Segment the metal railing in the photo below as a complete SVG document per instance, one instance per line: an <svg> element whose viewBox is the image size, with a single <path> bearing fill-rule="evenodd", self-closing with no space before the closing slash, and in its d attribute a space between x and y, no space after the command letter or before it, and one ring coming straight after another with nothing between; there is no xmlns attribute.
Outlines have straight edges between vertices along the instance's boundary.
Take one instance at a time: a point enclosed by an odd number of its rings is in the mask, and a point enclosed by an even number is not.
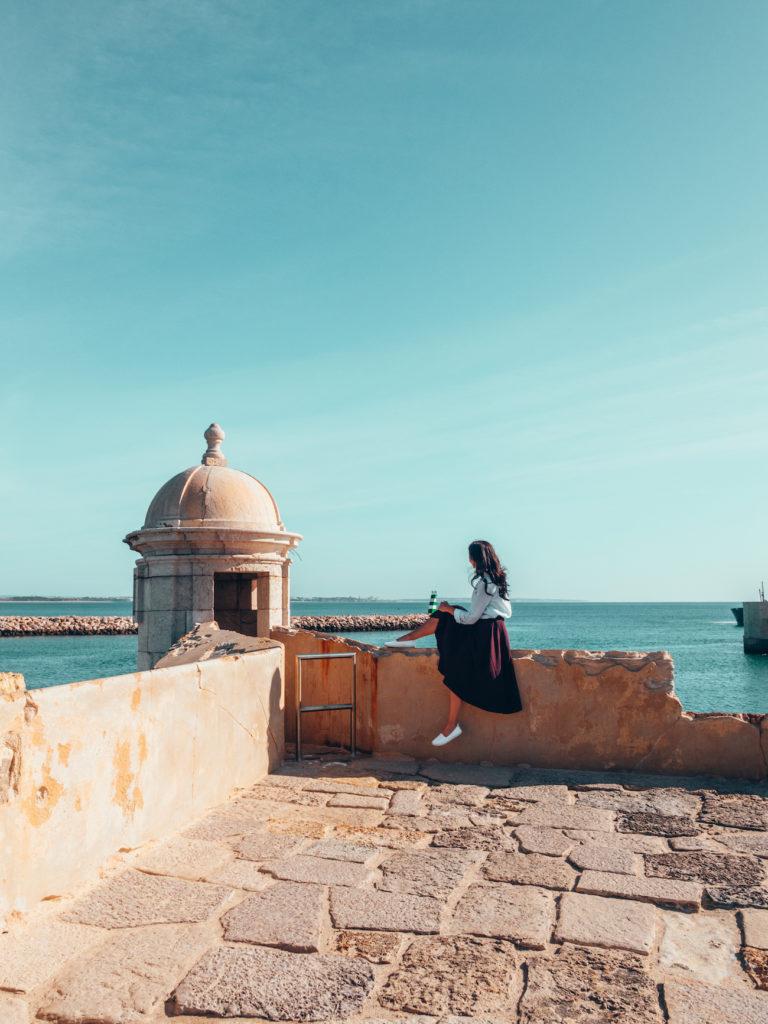
<svg viewBox="0 0 768 1024"><path fill-rule="evenodd" d="M341 710L348 710L350 714L350 743L351 755L355 756L356 738L356 692L357 688L356 653L327 653L295 655L296 702L296 761L302 761L301 744L301 718L303 714L315 712ZM302 665L303 661L327 660L332 659L352 659L352 678L351 703L323 704L302 706Z"/></svg>

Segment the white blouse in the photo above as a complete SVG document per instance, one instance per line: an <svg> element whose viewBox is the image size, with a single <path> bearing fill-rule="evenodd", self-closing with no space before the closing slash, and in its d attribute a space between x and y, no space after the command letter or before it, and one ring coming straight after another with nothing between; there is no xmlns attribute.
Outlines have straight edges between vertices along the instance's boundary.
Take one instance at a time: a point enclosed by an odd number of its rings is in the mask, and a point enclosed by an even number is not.
<svg viewBox="0 0 768 1024"><path fill-rule="evenodd" d="M509 600L500 596L498 586L486 579L479 578L473 582L473 593L469 610L467 611L458 608L454 609L454 618L457 623L465 625L471 625L482 619L509 618L512 613L511 604Z"/></svg>

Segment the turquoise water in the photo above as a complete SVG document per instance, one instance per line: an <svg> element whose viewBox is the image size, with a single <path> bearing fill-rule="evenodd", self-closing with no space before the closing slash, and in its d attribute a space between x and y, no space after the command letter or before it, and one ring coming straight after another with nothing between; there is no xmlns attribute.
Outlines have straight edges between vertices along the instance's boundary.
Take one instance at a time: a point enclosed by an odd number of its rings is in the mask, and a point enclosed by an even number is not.
<svg viewBox="0 0 768 1024"><path fill-rule="evenodd" d="M768 713L768 657L744 656L742 649L742 630L736 627L730 608L735 602L709 603L605 603L515 602L508 628L513 648L583 648L597 650L669 650L676 663L676 689L687 710ZM42 687L70 681L121 674L135 670L136 636L118 637L52 637L0 638L0 670L23 672L30 687ZM425 601L353 603L323 601L293 603L293 615L336 614L405 613L424 610ZM67 604L0 604L0 615L130 614L130 602ZM393 633L355 634L356 639L375 644L397 635ZM431 639L421 643L429 647Z"/></svg>

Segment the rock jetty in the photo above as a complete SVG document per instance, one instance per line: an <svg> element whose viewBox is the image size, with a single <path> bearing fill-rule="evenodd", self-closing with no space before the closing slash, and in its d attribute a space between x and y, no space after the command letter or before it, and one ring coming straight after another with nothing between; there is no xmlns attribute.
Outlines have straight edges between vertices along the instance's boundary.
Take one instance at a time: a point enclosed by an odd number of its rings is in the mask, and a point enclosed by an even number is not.
<svg viewBox="0 0 768 1024"><path fill-rule="evenodd" d="M137 633L138 627L131 617L127 616L1 616L0 621L0 636L82 635L127 635Z"/></svg>
<svg viewBox="0 0 768 1024"><path fill-rule="evenodd" d="M0 636L12 637L52 635L125 635L136 634L139 628L130 616L0 616ZM292 618L292 627L329 633L338 633L409 630L424 622L427 618L426 614L410 615L378 615L299 616Z"/></svg>
<svg viewBox="0 0 768 1024"><path fill-rule="evenodd" d="M292 617L292 627L332 633L365 632L376 631L411 630L425 622L427 618L427 614L396 615L377 614L373 615L304 616Z"/></svg>

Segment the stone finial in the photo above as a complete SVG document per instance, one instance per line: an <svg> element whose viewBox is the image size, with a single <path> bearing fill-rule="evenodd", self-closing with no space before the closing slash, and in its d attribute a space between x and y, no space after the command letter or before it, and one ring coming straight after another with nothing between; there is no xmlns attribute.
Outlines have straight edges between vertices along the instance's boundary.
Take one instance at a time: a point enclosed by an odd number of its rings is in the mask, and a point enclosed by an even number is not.
<svg viewBox="0 0 768 1024"><path fill-rule="evenodd" d="M216 423L212 423L205 432L204 436L208 446L202 458L201 463L208 466L227 466L227 459L220 450L221 444L225 437L223 429Z"/></svg>

